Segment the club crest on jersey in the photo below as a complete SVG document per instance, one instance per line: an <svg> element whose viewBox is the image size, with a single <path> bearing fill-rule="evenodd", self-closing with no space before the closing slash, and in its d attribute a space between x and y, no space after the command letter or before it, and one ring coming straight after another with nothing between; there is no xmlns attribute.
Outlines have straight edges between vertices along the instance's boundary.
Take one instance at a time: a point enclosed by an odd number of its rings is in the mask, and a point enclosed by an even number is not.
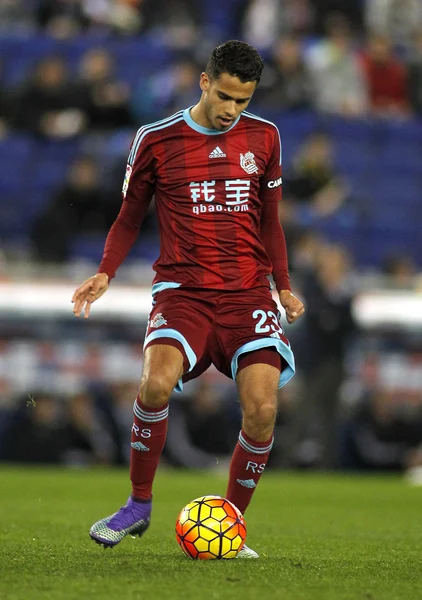
<svg viewBox="0 0 422 600"><path fill-rule="evenodd" d="M258 172L258 168L255 161L254 154L250 151L245 154L246 155L240 154L240 164L247 174L251 175Z"/></svg>
<svg viewBox="0 0 422 600"><path fill-rule="evenodd" d="M132 171L132 166L128 164L126 167L125 177L124 179L122 191L123 196L125 199L127 192L131 175Z"/></svg>
<svg viewBox="0 0 422 600"><path fill-rule="evenodd" d="M158 313L152 320L150 323L150 327L154 328L158 328L162 326L163 325L167 325L167 320L163 317L162 313Z"/></svg>

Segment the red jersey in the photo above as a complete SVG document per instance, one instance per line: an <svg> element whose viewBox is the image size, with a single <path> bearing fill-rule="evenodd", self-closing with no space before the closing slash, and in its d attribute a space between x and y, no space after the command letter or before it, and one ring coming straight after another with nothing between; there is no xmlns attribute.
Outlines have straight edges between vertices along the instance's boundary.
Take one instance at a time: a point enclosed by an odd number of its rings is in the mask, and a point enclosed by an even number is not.
<svg viewBox="0 0 422 600"><path fill-rule="evenodd" d="M273 274L278 289L290 289L284 235L278 219L278 204L281 198L281 146L279 132L274 124L244 111L227 131L208 130L194 122L188 108L166 119L140 128L133 142L129 156L123 190L123 203L119 215L108 236L99 272L106 272L111 279L129 251L136 238L151 199L155 195L160 237L160 255L153 267L156 272L154 283L162 286L231 290L248 289L268 284L267 276Z"/></svg>

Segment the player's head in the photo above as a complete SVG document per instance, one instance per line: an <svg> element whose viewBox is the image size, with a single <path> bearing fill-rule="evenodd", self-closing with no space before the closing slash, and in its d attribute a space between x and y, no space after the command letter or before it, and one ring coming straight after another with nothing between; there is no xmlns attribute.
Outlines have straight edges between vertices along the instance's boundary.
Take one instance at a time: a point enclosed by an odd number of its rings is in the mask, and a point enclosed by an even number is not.
<svg viewBox="0 0 422 600"><path fill-rule="evenodd" d="M214 49L209 58L205 72L201 73L200 85L203 95L201 100L205 113L210 128L222 130L228 129L239 115L248 105L261 77L264 65L262 59L256 49L244 42L231 40Z"/></svg>

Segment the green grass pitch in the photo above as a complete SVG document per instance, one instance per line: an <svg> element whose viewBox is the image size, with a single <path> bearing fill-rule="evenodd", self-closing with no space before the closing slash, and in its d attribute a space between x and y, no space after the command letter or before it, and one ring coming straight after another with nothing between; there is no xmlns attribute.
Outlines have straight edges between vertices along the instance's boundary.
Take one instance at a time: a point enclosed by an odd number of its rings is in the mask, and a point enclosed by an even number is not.
<svg viewBox="0 0 422 600"><path fill-rule="evenodd" d="M127 538L113 550L104 550L89 539L88 530L93 522L117 510L128 496L128 474L126 470L77 470L1 467L0 475L0 600L81 600L97 598L107 600L232 600L417 600L422 598L422 489L408 487L400 477L265 473L247 514L248 544L261 554L260 560L194 561L185 557L175 541L174 526L178 511L191 499L206 494L224 494L226 480L220 475L161 470L155 483L152 526L142 539Z"/></svg>

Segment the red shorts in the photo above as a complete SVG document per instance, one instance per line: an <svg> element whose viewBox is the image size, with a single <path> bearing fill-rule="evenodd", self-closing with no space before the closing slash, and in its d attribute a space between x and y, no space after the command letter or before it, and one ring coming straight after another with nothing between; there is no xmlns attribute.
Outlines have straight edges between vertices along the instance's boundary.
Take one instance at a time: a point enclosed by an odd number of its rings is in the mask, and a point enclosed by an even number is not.
<svg viewBox="0 0 422 600"><path fill-rule="evenodd" d="M203 290L190 290L179 288L165 289L155 294L153 307L149 317L144 348L151 344L159 343L175 345L182 351L185 361L185 372L176 389L181 391L183 382L197 377L212 364L221 372L235 380L238 370L240 357L253 352L257 357L256 362L260 362L257 351L270 348L276 350L282 359L279 387L283 386L294 376L295 368L293 353L280 323L280 313L268 287L261 287L252 289L239 291ZM248 364L254 362L248 357Z"/></svg>

